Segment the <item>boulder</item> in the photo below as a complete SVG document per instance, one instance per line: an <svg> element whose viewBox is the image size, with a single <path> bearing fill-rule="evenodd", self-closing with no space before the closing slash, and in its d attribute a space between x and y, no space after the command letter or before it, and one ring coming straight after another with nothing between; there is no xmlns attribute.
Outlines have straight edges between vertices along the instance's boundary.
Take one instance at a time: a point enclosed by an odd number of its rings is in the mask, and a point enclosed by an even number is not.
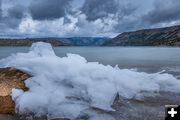
<svg viewBox="0 0 180 120"><path fill-rule="evenodd" d="M13 114L15 111L15 104L11 97L11 92L13 88L21 89L25 91L29 90L28 89L25 85L24 81L30 77L31 76L15 68L10 68L10 67L8 68L0 68L0 114Z"/></svg>

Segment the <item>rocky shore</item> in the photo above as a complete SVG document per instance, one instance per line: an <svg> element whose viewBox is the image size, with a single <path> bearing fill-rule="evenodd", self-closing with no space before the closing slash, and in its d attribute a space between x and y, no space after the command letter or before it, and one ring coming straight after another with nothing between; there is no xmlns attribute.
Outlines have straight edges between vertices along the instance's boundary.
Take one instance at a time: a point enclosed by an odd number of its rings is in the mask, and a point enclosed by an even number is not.
<svg viewBox="0 0 180 120"><path fill-rule="evenodd" d="M13 88L20 89L24 90L25 91L29 90L28 89L25 85L24 81L30 77L31 76L15 68L0 68L0 114L13 114L15 111L15 106L14 102L11 97L11 92Z"/></svg>
<svg viewBox="0 0 180 120"><path fill-rule="evenodd" d="M164 105L171 104L176 104L180 103L180 94L172 93L168 92L164 92L156 95L156 97L152 97L150 96L145 98L141 100L131 99L125 99L121 96L117 95L115 100L112 106L115 110L116 111L106 111L95 108L90 108L90 110L93 114L97 114L99 116L110 116L114 118L113 120L121 120L122 118L125 120L139 120L144 119L149 120L156 119L163 120L165 116ZM25 85L24 81L29 78L32 77L26 73L15 68L9 68L11 67L7 68L0 68L0 120L48 120L47 116L39 117L34 116L29 114L23 115L15 114L15 104L11 97L11 92L13 88L20 89L27 91L28 89ZM77 120L88 120L89 116L85 114L85 115L79 117ZM55 119L52 120L70 120L68 119L62 119L59 118Z"/></svg>

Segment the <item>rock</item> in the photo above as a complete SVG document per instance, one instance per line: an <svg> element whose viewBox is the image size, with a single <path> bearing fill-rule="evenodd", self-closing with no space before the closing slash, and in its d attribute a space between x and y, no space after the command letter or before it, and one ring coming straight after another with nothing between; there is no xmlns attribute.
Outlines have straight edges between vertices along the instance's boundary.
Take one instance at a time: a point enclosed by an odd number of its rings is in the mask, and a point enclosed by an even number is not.
<svg viewBox="0 0 180 120"><path fill-rule="evenodd" d="M28 89L25 85L24 81L30 77L31 76L21 71L14 68L0 68L0 114L13 114L15 110L15 104L11 97L11 92L13 88L21 89L25 91L29 90Z"/></svg>

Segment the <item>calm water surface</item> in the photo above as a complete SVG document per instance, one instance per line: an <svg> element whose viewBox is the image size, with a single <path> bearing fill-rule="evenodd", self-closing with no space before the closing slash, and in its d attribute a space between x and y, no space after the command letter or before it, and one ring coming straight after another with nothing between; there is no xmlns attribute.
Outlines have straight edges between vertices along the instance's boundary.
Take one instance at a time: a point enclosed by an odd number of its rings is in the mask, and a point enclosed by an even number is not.
<svg viewBox="0 0 180 120"><path fill-rule="evenodd" d="M144 69L142 68L157 69L167 67L179 68L180 64L180 48L176 47L175 48L163 47L54 47L54 48L56 55L60 56L61 57L66 56L67 53L71 53L78 54L84 57L89 61L94 62L98 62L106 65L107 64L114 66L117 65L121 68L139 68ZM28 52L29 48L30 47L0 47L0 59L8 56L15 53L22 52Z"/></svg>
<svg viewBox="0 0 180 120"><path fill-rule="evenodd" d="M98 62L104 64L108 64L113 66L118 64L120 68L135 68L134 70L146 72L159 72L163 70L163 72L173 74L175 77L180 78L180 48L155 47L56 47L54 48L56 55L57 55L61 57L66 56L67 53L71 53L78 54L84 57L89 61L94 62ZM115 102L114 106L116 106L117 111L112 114L112 116L117 119L115 120L120 120L123 118L128 118L129 120L140 119L144 118L145 119L151 119L151 120L159 118L160 119L164 119L164 115L159 113L164 113L164 105L167 104L178 104L180 99L180 94L168 93L161 93L160 95L146 100L146 98L143 103L132 100L128 101L121 100L119 104ZM29 48L30 47L0 47L0 59L19 52L28 52ZM1 116L0 114L0 119L6 119L9 117L7 116ZM13 118L9 120L15 120L17 116L9 116ZM126 111L123 114L122 111ZM105 114L109 114L106 111ZM18 116L17 119L19 119ZM133 114L128 114L131 113Z"/></svg>

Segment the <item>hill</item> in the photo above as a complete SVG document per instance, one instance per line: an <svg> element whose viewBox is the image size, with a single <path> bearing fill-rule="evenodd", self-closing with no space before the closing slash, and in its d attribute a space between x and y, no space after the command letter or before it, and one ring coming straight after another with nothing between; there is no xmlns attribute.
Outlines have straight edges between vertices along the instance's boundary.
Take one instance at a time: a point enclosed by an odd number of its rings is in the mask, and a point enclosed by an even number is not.
<svg viewBox="0 0 180 120"><path fill-rule="evenodd" d="M103 37L79 37L63 38L58 38L49 37L45 38L0 38L0 46L29 46L34 42L41 42L39 41L51 43L54 46L98 46L102 45L105 41L109 40L109 38Z"/></svg>
<svg viewBox="0 0 180 120"><path fill-rule="evenodd" d="M105 37L74 37L70 38L67 38L61 39L64 43L76 45L81 46L99 46L103 44L105 42L109 40L109 38Z"/></svg>
<svg viewBox="0 0 180 120"><path fill-rule="evenodd" d="M167 27L165 28L147 29L130 32L125 32L110 40L104 43L103 45L108 46L180 46L180 25L176 25L178 26Z"/></svg>

